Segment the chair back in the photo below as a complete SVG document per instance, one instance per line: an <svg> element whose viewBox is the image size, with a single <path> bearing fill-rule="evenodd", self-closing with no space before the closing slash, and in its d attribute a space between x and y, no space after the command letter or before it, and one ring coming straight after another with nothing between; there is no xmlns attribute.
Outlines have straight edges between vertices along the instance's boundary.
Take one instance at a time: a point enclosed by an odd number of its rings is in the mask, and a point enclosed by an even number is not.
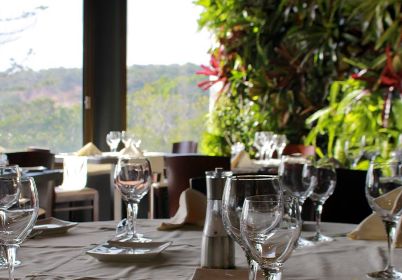
<svg viewBox="0 0 402 280"><path fill-rule="evenodd" d="M180 141L182 142L177 142L173 143L172 148L172 153L197 153L198 143L193 141Z"/></svg>
<svg viewBox="0 0 402 280"><path fill-rule="evenodd" d="M226 170L230 170L230 157L217 156L195 155L184 154L182 155L175 155L165 156L165 165L168 184L169 216L174 216L179 206L179 202L180 194L189 187L190 178L205 176L205 171L213 171L216 167L220 167Z"/></svg>
<svg viewBox="0 0 402 280"><path fill-rule="evenodd" d="M43 150L27 150L29 151L13 152L7 153L7 157L10 165L15 164L19 165L21 167L29 167L42 166L50 169L54 169L55 155L49 151ZM35 179L35 185L36 183L39 199L39 206L46 211L45 217L51 217L52 213L54 198L54 188L57 183L53 180L48 180L41 176L36 176Z"/></svg>
<svg viewBox="0 0 402 280"><path fill-rule="evenodd" d="M17 164L21 167L26 167L43 166L51 170L54 166L55 158L54 154L48 151L32 150L28 150L30 151L13 152L7 153L7 157L10 165L13 164Z"/></svg>
<svg viewBox="0 0 402 280"><path fill-rule="evenodd" d="M313 146L308 146L301 144L287 144L283 152L283 155L288 155L296 153L299 153L303 155L304 156L314 156L315 154L315 147Z"/></svg>

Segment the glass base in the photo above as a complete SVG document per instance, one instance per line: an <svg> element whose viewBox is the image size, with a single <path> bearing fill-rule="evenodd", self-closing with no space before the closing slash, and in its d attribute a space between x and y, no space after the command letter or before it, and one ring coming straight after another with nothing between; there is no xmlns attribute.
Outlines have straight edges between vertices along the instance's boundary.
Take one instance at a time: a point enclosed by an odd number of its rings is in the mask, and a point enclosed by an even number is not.
<svg viewBox="0 0 402 280"><path fill-rule="evenodd" d="M398 271L394 268L388 268L387 270L369 273L366 275L370 278L375 279L384 279L397 280L402 279L402 273Z"/></svg>
<svg viewBox="0 0 402 280"><path fill-rule="evenodd" d="M8 264L6 260L7 259L5 259L1 257L0 260L0 270L7 269L8 269ZM22 262L19 260L15 260L14 265L14 267L16 267L20 266Z"/></svg>
<svg viewBox="0 0 402 280"><path fill-rule="evenodd" d="M313 242L321 243L322 242L331 242L335 240L331 237L324 235L320 233L318 235L317 233L313 236L306 239Z"/></svg>
<svg viewBox="0 0 402 280"><path fill-rule="evenodd" d="M298 237L300 238L298 239L296 245L296 249L304 248L306 247L310 247L315 245L314 242L308 240L302 237Z"/></svg>

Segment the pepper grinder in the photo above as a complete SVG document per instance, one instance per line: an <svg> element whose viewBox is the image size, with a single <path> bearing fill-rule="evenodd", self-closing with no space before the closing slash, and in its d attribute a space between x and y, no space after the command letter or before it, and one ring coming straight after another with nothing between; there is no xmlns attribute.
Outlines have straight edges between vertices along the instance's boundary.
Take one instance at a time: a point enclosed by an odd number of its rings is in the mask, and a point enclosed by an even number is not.
<svg viewBox="0 0 402 280"><path fill-rule="evenodd" d="M222 197L226 179L233 174L229 171L225 171L221 168L216 168L215 171L207 171L206 174L207 198L207 205L205 222L203 231L201 253L201 267L210 268L222 268L220 269L234 268L235 249L233 240L227 234L223 225L222 218Z"/></svg>

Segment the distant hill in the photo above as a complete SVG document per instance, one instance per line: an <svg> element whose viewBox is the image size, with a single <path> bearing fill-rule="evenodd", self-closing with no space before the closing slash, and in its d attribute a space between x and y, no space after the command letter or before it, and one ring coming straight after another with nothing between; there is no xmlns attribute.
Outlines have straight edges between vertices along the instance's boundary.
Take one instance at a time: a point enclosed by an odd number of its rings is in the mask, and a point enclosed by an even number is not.
<svg viewBox="0 0 402 280"><path fill-rule="evenodd" d="M56 152L76 151L82 144L82 69L74 69L58 68L38 71L23 71L10 75L0 74L0 145L9 149L23 149L32 145L50 148ZM153 65L141 66L135 65L128 68L127 95L127 129L143 140L144 148L156 151L170 151L172 142L182 140L192 140L199 141L204 130L205 116L208 110L209 96L196 85L206 78L195 74L200 67L191 63L184 65Z"/></svg>

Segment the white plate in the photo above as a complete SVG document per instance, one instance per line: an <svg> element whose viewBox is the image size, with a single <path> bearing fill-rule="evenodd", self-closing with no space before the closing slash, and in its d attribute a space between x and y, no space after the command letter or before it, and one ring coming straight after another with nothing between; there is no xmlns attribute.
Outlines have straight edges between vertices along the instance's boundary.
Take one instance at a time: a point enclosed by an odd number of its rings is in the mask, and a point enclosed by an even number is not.
<svg viewBox="0 0 402 280"><path fill-rule="evenodd" d="M146 243L124 243L124 246L110 245L112 244L107 243L99 245L92 249L86 252L88 254L100 261L119 262L127 262L155 257L172 244L172 242L150 242Z"/></svg>
<svg viewBox="0 0 402 280"><path fill-rule="evenodd" d="M55 234L59 234L67 232L70 228L74 227L79 223L73 222L65 221L50 217L51 218L40 219L42 220L37 220L36 224L33 229L31 234L33 234L37 233L41 235Z"/></svg>
<svg viewBox="0 0 402 280"><path fill-rule="evenodd" d="M31 167L21 167L23 173L34 172L42 172L46 170L47 170L47 168L43 166L33 166Z"/></svg>

